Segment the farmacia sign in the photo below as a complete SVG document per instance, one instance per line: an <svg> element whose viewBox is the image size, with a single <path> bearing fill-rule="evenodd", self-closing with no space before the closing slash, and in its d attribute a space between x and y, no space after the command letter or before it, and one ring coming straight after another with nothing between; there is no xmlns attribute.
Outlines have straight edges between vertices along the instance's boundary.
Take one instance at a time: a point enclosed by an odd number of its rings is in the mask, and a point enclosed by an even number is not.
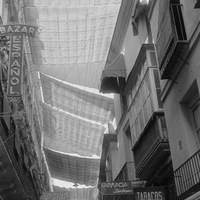
<svg viewBox="0 0 200 200"><path fill-rule="evenodd" d="M113 195L128 194L132 194L133 192L131 186L131 182L105 182L101 184L101 192L105 195Z"/></svg>

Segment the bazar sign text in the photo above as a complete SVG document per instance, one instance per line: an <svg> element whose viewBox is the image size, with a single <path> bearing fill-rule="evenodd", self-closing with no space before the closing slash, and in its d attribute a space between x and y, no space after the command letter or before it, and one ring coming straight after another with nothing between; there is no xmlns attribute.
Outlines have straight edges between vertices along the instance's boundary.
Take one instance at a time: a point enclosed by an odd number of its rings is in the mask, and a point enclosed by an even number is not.
<svg viewBox="0 0 200 200"><path fill-rule="evenodd" d="M23 24L15 24L13 25L4 25L0 26L0 36L5 35L6 35L14 33L21 33L25 34L29 36L35 36L36 34L36 30L38 29L34 26L27 25Z"/></svg>
<svg viewBox="0 0 200 200"><path fill-rule="evenodd" d="M21 78L22 74L23 58L23 34L21 33L19 34L12 34L10 37L10 45L9 66L8 77L8 81L7 96L20 96L21 94Z"/></svg>

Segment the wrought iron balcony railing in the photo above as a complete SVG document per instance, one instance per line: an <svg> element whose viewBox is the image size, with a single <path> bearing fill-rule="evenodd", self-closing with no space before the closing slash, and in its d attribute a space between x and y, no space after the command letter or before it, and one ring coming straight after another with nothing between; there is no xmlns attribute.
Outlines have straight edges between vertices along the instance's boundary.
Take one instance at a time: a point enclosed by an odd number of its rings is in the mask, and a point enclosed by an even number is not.
<svg viewBox="0 0 200 200"><path fill-rule="evenodd" d="M184 163L177 169L174 172L171 183L173 184L169 185L169 198L172 200L181 200L185 199L189 197L200 190L200 150L197 152Z"/></svg>

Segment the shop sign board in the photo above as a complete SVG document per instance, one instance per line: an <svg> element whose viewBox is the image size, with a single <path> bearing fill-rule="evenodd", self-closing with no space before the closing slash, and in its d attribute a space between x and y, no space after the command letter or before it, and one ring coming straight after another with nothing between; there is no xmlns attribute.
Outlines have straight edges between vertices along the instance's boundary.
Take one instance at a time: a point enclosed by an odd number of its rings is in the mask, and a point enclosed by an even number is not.
<svg viewBox="0 0 200 200"><path fill-rule="evenodd" d="M22 78L23 60L23 54L24 56L23 49L24 49L23 44L23 33L13 33L10 37L10 45L9 60L8 77L7 96L10 97L19 97L21 94L21 82Z"/></svg>
<svg viewBox="0 0 200 200"><path fill-rule="evenodd" d="M131 184L132 188L140 187L144 187L146 183L146 181L137 180L133 180L132 182L131 180Z"/></svg>
<svg viewBox="0 0 200 200"><path fill-rule="evenodd" d="M132 194L133 192L131 185L131 182L102 182L101 185L101 191L103 195L120 195L124 194L122 195Z"/></svg>
<svg viewBox="0 0 200 200"><path fill-rule="evenodd" d="M131 185L131 181L126 181L128 182L102 182L101 185L101 193L103 196L106 195L110 195L114 196L119 195L132 195L132 200L165 200L165 196L164 187L149 187L139 186L139 184L135 187L132 183Z"/></svg>
<svg viewBox="0 0 200 200"><path fill-rule="evenodd" d="M145 187L143 188L135 188L134 191L134 200L165 200L165 198L164 187Z"/></svg>
<svg viewBox="0 0 200 200"><path fill-rule="evenodd" d="M14 24L10 25L1 25L0 28L0 36L9 35L9 34L18 33L22 33L26 35L34 37L36 34L37 28L34 26L23 24Z"/></svg>
<svg viewBox="0 0 200 200"><path fill-rule="evenodd" d="M9 36L10 43L9 52L9 64L7 74L8 74L7 87L7 97L8 97L13 100L17 100L21 95L21 91L22 85L21 83L22 79L24 52L24 35L28 36L32 36L32 37L36 35L37 28L34 26L23 24L12 24L10 25L0 25L0 37L3 36Z"/></svg>

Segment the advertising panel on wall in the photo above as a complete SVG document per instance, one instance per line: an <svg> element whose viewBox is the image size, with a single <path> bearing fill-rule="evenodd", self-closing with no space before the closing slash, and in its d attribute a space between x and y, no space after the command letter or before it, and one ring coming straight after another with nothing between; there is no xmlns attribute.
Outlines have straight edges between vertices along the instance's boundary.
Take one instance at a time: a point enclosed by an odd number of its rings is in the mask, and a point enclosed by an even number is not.
<svg viewBox="0 0 200 200"><path fill-rule="evenodd" d="M165 200L165 196L164 187L145 187L143 188L135 188L134 191L134 200Z"/></svg>
<svg viewBox="0 0 200 200"><path fill-rule="evenodd" d="M7 79L7 87L6 93L7 91L7 96L10 100L14 100L14 101L18 100L21 96L22 90L21 92L22 84L22 79L23 73L22 75L23 70L24 52L24 36L30 36L32 37L36 35L37 28L34 26L23 24L13 24L9 25L0 25L0 37L1 37L5 36L9 38L9 52L7 52L9 59L8 69L6 69Z"/></svg>
<svg viewBox="0 0 200 200"><path fill-rule="evenodd" d="M33 36L32 37L36 35L37 28L34 26L27 25L23 24L13 24L11 25L1 25L0 28L0 36L2 36L15 33L22 33L29 36Z"/></svg>
<svg viewBox="0 0 200 200"><path fill-rule="evenodd" d="M23 60L24 51L23 40L23 33L12 33L10 37L10 44L9 61L8 76L7 95L9 97L20 97L21 95L21 82L22 78Z"/></svg>
<svg viewBox="0 0 200 200"><path fill-rule="evenodd" d="M102 183L101 184L101 193L104 195L112 195L131 194L133 193L131 185L131 182L104 182Z"/></svg>
<svg viewBox="0 0 200 200"><path fill-rule="evenodd" d="M164 187L160 186L161 187L144 187L143 182L141 181L138 182L138 184L132 184L131 180L126 182L105 182L101 183L101 194L106 197L110 196L114 196L119 195L125 199L126 199L126 195L132 196L132 200L165 200L165 192ZM104 198L107 199L109 198Z"/></svg>

